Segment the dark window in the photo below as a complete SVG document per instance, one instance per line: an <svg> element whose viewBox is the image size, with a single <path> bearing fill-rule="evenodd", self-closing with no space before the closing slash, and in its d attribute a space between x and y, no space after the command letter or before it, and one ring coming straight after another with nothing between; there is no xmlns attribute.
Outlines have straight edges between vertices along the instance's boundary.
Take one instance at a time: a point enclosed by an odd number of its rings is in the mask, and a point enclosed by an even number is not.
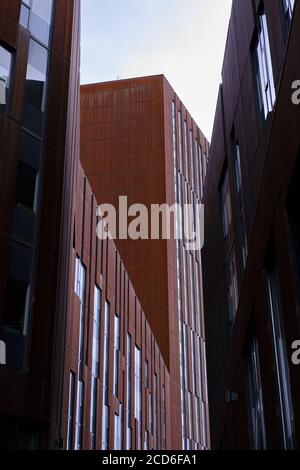
<svg viewBox="0 0 300 470"><path fill-rule="evenodd" d="M12 60L12 54L8 50L1 46L0 47L0 111L5 111L7 106L8 98L9 91L11 82Z"/></svg>
<svg viewBox="0 0 300 470"><path fill-rule="evenodd" d="M226 283L229 318L232 323L234 322L238 305L238 285L236 263L236 259L232 223L232 209L230 191L228 170L226 170L220 190L221 208L221 212L223 228L223 233L225 256Z"/></svg>
<svg viewBox="0 0 300 470"><path fill-rule="evenodd" d="M237 212L239 228L240 248L241 255L242 261L244 268L246 265L247 258L248 252L248 245L246 231L245 211L244 202L242 183L241 160L240 151L240 147L238 141L234 145L234 157L235 173L235 177L237 200L237 206L238 204Z"/></svg>
<svg viewBox="0 0 300 470"><path fill-rule="evenodd" d="M255 336L252 340L246 360L246 374L247 394L249 417L251 447L255 450L261 450L266 449L266 439L264 415L263 398L260 367L258 344Z"/></svg>
<svg viewBox="0 0 300 470"><path fill-rule="evenodd" d="M67 442L67 450L73 449L73 440L74 422L74 418L75 396L75 376L74 372L71 371L70 375L69 394L68 415L68 421Z"/></svg>
<svg viewBox="0 0 300 470"><path fill-rule="evenodd" d="M26 321L25 321L27 313L28 307L28 299L29 287L27 283L13 278L9 278L7 282L6 292L5 309L4 328L10 332L16 334L23 335L25 332L24 328L25 328Z"/></svg>
<svg viewBox="0 0 300 470"><path fill-rule="evenodd" d="M36 184L37 174L35 170L23 162L19 162L18 165L17 177L16 198L16 203L25 207L31 210L35 210L35 204Z"/></svg>
<svg viewBox="0 0 300 470"><path fill-rule="evenodd" d="M293 449L295 444L294 429L294 415L291 391L290 383L289 362L285 334L282 311L281 299L278 276L276 269L272 269L267 274L267 283L269 312L269 316L271 325L273 344L273 349L275 361L277 377L280 410L283 439L285 449Z"/></svg>
<svg viewBox="0 0 300 470"><path fill-rule="evenodd" d="M29 303L29 289L32 272L32 259L33 255L31 249L19 243L11 242L10 248L9 267L9 271L7 283L4 320L4 325L6 329L13 333L23 335L27 335Z"/></svg>
<svg viewBox="0 0 300 470"><path fill-rule="evenodd" d="M41 142L36 138L24 131L22 131L21 134L20 156L20 160L38 171L40 167L41 153Z"/></svg>

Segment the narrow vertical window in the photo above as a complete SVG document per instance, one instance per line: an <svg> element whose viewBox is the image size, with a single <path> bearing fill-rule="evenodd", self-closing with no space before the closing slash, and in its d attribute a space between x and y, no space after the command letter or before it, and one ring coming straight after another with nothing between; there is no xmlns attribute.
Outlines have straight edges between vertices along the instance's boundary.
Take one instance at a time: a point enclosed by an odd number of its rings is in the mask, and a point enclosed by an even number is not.
<svg viewBox="0 0 300 470"><path fill-rule="evenodd" d="M154 440L155 450L158 450L158 395L157 397L158 392L157 381L157 376L155 372L154 377L154 384L153 397L154 417Z"/></svg>
<svg viewBox="0 0 300 470"><path fill-rule="evenodd" d="M108 389L109 367L109 334L110 312L110 305L108 301L105 302L104 323L104 348L103 371L103 401L102 408L103 406L102 421L102 450L107 450L109 447L109 417L108 394Z"/></svg>
<svg viewBox="0 0 300 470"><path fill-rule="evenodd" d="M145 387L148 388L149 388L149 365L148 360L145 360Z"/></svg>
<svg viewBox="0 0 300 470"><path fill-rule="evenodd" d="M240 238L241 254L242 262L245 268L246 264L248 252L248 245L246 231L245 213L244 200L242 186L241 162L240 151L240 147L238 142L236 142L235 147L235 178L238 210L239 234Z"/></svg>
<svg viewBox="0 0 300 470"><path fill-rule="evenodd" d="M138 423L138 449L141 449L141 426L142 412L141 405L142 401L141 399L142 391L141 368L141 351L136 345L135 347L135 417Z"/></svg>
<svg viewBox="0 0 300 470"><path fill-rule="evenodd" d="M189 181L189 164L188 145L188 129L187 122L185 119L184 124L184 145L185 157L186 175L186 181Z"/></svg>
<svg viewBox="0 0 300 470"><path fill-rule="evenodd" d="M224 177L220 192L221 194L221 212L223 228L223 234L225 254L225 264L226 280L227 298L229 314L229 318L232 323L234 322L238 305L238 288L234 240L232 230L232 211L229 181L229 174L227 169Z"/></svg>
<svg viewBox="0 0 300 470"><path fill-rule="evenodd" d="M131 418L131 338L130 334L127 334L127 393L126 391L127 399L126 407L127 419L127 450L131 450L132 446L132 439Z"/></svg>
<svg viewBox="0 0 300 470"><path fill-rule="evenodd" d="M178 111L178 131L179 149L179 153L180 169L180 173L183 174L183 151L182 132L182 115L181 111Z"/></svg>
<svg viewBox="0 0 300 470"><path fill-rule="evenodd" d="M294 428L294 414L291 391L289 368L289 362L283 322L282 316L281 299L277 271L273 269L273 271L268 272L268 278L267 282L268 286L268 297L269 311L272 330L273 346L277 374L278 390L283 438L285 449L293 449L295 445Z"/></svg>
<svg viewBox="0 0 300 470"><path fill-rule="evenodd" d="M12 54L8 50L1 46L0 47L0 111L5 111L7 106L9 91L11 83L12 59Z"/></svg>
<svg viewBox="0 0 300 470"><path fill-rule="evenodd" d="M69 450L73 449L73 442L74 422L74 418L75 396L75 374L71 370L70 374L69 383L69 392L68 413L68 420L67 441L67 450Z"/></svg>
<svg viewBox="0 0 300 470"><path fill-rule="evenodd" d="M81 450L82 448L83 426L83 418L84 396L84 385L83 383L80 379L77 384L77 394L76 415L76 420L75 441L75 450Z"/></svg>
<svg viewBox="0 0 300 470"><path fill-rule="evenodd" d="M288 26L290 25L292 18L295 4L295 0L282 0L284 15L287 25Z"/></svg>
<svg viewBox="0 0 300 470"><path fill-rule="evenodd" d="M100 344L100 329L101 301L101 290L95 285L94 294L94 305L93 328L92 353L92 371L91 394L90 422L91 442L91 448L95 450L96 440L97 409L98 377L99 379Z"/></svg>
<svg viewBox="0 0 300 470"><path fill-rule="evenodd" d="M31 39L29 45L29 51L26 78L24 103L23 116L23 123L24 127L40 137L42 132L46 107L46 78L48 63L48 51L38 43Z"/></svg>
<svg viewBox="0 0 300 470"><path fill-rule="evenodd" d="M115 315L114 334L114 373L113 375L114 381L113 385L114 389L114 395L118 397L118 383L119 363L120 339L120 320L118 315Z"/></svg>
<svg viewBox="0 0 300 470"><path fill-rule="evenodd" d="M191 180L191 185L194 190L195 190L195 177L194 158L194 154L193 135L193 131L191 127L190 132L190 158L191 174L192 182Z"/></svg>
<svg viewBox="0 0 300 470"><path fill-rule="evenodd" d="M249 416L251 447L255 450L262 450L266 449L266 439L264 413L263 398L261 379L259 356L258 345L256 337L254 337L251 343L249 352L246 361L246 373L247 395Z"/></svg>
<svg viewBox="0 0 300 470"><path fill-rule="evenodd" d="M257 39L255 47L255 59L256 77L258 92L259 105L261 114L264 120L267 117L268 113L273 111L276 97L271 56L269 37L266 15L264 9L259 17Z"/></svg>
<svg viewBox="0 0 300 470"><path fill-rule="evenodd" d="M119 413L114 415L114 450L122 450L122 422L123 410L123 406L120 402L119 409Z"/></svg>
<svg viewBox="0 0 300 470"><path fill-rule="evenodd" d="M79 360L82 360L83 356L84 336L84 332L85 310L85 303L86 281L86 269L82 263L79 257L76 258L75 280L75 284L74 289L76 293L80 299L80 312L79 335Z"/></svg>

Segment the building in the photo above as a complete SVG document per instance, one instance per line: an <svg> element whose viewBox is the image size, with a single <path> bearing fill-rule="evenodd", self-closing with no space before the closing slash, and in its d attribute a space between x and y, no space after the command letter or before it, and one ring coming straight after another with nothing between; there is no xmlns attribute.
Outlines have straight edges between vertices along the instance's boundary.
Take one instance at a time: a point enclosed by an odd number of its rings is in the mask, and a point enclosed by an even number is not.
<svg viewBox="0 0 300 470"><path fill-rule="evenodd" d="M138 203L145 205L150 213L152 205L191 203L195 211L202 198L209 146L207 141L163 75L81 86L81 159L85 173L98 202L111 204L118 209L120 196L128 196L128 207ZM190 251L184 240L175 240L172 231L170 239L148 239L143 234L139 240L117 238L115 242L163 358L170 376L171 449L204 449L210 447L205 362L205 339L202 294L202 275L200 251Z"/></svg>
<svg viewBox="0 0 300 470"><path fill-rule="evenodd" d="M300 6L298 0L256 1L233 0L233 3L212 140L204 194L204 202L207 216L205 227L205 244L202 254L204 278L204 297L207 353L208 393L210 408L212 448L221 449L290 449L299 447L300 437L299 367L292 363L292 343L300 338L299 307L299 212L297 208L299 193L299 157L300 139L299 128L300 108L292 98L294 83L300 76L299 44L300 38Z"/></svg>
<svg viewBox="0 0 300 470"><path fill-rule="evenodd" d="M114 244L96 239L96 202L79 162L79 90L80 1L50 0L2 2L0 9L0 127L1 163L0 233L2 245L0 269L0 338L6 349L6 363L0 366L0 423L1 449L110 449L133 448L170 449L170 396L169 373Z"/></svg>
<svg viewBox="0 0 300 470"><path fill-rule="evenodd" d="M69 196L74 180L74 159L72 153L74 142L74 125L72 112L78 103L79 37L80 2L71 0L23 0L2 0L0 7L0 232L1 247L0 268L0 339L6 343L6 364L0 366L0 447L13 449L54 448L59 446L57 416L58 412L61 380L58 375L61 365L59 354L60 322L66 313L65 294L65 283L69 275L66 265L67 254L64 243L72 238L71 214L73 203Z"/></svg>
<svg viewBox="0 0 300 470"><path fill-rule="evenodd" d="M112 240L100 240L96 235L97 219L96 215L97 201L91 190L89 183L81 167L79 167L76 188L76 202L74 232L68 291L69 307L67 320L62 418L61 436L63 449L116 449L153 449L162 450L171 448L170 431L170 384L169 373L119 254Z"/></svg>

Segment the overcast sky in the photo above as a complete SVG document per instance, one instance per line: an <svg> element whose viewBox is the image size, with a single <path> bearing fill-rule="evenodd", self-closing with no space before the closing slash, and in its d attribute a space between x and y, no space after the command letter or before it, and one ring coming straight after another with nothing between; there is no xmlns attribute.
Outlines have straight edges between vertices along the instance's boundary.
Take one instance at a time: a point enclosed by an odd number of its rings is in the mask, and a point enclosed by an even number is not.
<svg viewBox="0 0 300 470"><path fill-rule="evenodd" d="M210 139L219 84L231 5L231 0L82 0L81 83L88 83L158 74L164 74L206 136Z"/></svg>

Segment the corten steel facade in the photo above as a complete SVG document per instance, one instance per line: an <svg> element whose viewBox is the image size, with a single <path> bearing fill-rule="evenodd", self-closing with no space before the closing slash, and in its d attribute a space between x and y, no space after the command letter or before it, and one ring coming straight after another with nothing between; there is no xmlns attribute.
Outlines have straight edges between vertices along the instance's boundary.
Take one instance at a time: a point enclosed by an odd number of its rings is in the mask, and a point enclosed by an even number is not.
<svg viewBox="0 0 300 470"><path fill-rule="evenodd" d="M67 264L68 252L66 245L72 237L73 221L71 216L73 201L69 196L72 191L75 167L73 158L75 114L74 109L78 108L79 34L80 2L71 0L47 0L39 1L1 0L0 7L0 235L1 246L0 267L0 339L6 342L6 365L0 366L0 422L1 448L11 449L54 448L59 445L59 423L60 403L62 398L59 371L62 365L59 343L62 339L60 322L66 313L65 297L68 274Z"/></svg>
<svg viewBox="0 0 300 470"><path fill-rule="evenodd" d="M81 158L84 169L98 202L114 204L118 212L119 196L128 196L128 208L133 204L142 203L150 210L152 204L196 203L201 201L209 147L205 138L163 75L81 86ZM205 356L205 340L202 297L201 253L188 251L181 241L170 240L120 239L116 238L116 245L132 282L170 374L171 449L201 449L210 447L206 385Z"/></svg>
<svg viewBox="0 0 300 470"><path fill-rule="evenodd" d="M299 45L300 41L300 1L254 1L234 0L232 10L213 134L204 197L206 211L205 242L202 254L204 273L204 297L207 349L208 384L210 409L212 448L290 449L299 447L300 435L299 367L292 364L292 343L300 338L299 293L299 193L300 107L292 103L292 83L300 77Z"/></svg>
<svg viewBox="0 0 300 470"><path fill-rule="evenodd" d="M63 447L69 449L171 449L170 428L170 387L168 371L130 280L113 241L109 240L100 240L96 235L96 226L98 222L96 215L97 201L92 192L88 181L80 166L76 188L75 230L70 269L71 273L68 294L70 301L67 326L62 433Z"/></svg>

